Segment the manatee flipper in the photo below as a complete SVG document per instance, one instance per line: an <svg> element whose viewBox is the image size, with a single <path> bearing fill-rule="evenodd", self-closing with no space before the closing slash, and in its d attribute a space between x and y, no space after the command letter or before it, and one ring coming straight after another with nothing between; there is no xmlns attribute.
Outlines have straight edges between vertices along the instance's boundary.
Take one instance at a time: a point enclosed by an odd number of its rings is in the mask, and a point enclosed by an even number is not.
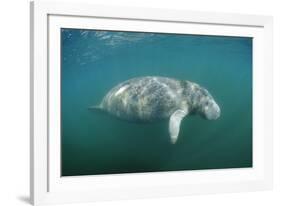
<svg viewBox="0 0 281 206"><path fill-rule="evenodd" d="M182 120L187 114L187 112L179 109L180 110L176 110L170 117L169 124L169 130L171 141L174 145L175 144L178 138L178 136L180 129L180 125Z"/></svg>

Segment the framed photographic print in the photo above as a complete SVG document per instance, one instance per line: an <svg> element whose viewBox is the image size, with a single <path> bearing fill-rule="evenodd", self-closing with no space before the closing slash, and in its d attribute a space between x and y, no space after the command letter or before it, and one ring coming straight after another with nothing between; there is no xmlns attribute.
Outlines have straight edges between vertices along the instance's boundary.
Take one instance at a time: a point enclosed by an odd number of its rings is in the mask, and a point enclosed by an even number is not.
<svg viewBox="0 0 281 206"><path fill-rule="evenodd" d="M34 205L44 204L169 196L262 190L272 188L272 117L273 113L272 86L272 18L267 16L180 11L153 9L128 8L69 3L54 3L46 1L36 1L31 4L31 198Z"/></svg>

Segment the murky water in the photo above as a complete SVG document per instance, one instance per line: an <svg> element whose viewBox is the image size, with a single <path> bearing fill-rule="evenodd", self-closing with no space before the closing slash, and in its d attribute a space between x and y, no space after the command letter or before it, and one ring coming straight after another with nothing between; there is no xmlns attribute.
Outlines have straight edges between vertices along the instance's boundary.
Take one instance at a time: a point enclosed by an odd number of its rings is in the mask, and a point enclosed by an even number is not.
<svg viewBox="0 0 281 206"><path fill-rule="evenodd" d="M252 38L247 38L208 36L121 32L115 32L87 30L63 29L61 33L62 43L62 64L61 73L62 87L61 91L62 139L62 176L146 172L188 170L252 167ZM134 77L145 76L148 75L163 76L189 80L198 83L209 91L221 108L221 116L218 120L212 121L205 120L198 116L188 116L183 120L179 137L176 144L171 144L168 129L168 121L164 121L148 124L133 123L120 120L104 113L88 110L88 107L98 104L110 89L119 83Z"/></svg>

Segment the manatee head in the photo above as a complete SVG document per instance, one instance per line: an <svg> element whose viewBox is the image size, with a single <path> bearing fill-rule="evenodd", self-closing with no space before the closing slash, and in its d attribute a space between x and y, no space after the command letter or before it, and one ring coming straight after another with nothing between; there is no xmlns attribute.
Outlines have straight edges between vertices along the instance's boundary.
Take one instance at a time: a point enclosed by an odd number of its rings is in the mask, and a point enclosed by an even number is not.
<svg viewBox="0 0 281 206"><path fill-rule="evenodd" d="M206 101L205 101L202 106L202 113L201 115L205 118L209 120L215 120L219 118L220 116L220 108L216 102L215 103L214 99L210 99Z"/></svg>
<svg viewBox="0 0 281 206"><path fill-rule="evenodd" d="M192 113L197 114L208 120L215 120L219 118L220 116L220 108L212 96L208 91L197 84L191 82L187 82L185 86L185 91L186 91L185 95L189 100L192 104Z"/></svg>
<svg viewBox="0 0 281 206"><path fill-rule="evenodd" d="M220 108L214 99L207 90L202 88L201 91L201 97L199 100L199 112L202 117L208 120L215 120L219 118L220 116Z"/></svg>

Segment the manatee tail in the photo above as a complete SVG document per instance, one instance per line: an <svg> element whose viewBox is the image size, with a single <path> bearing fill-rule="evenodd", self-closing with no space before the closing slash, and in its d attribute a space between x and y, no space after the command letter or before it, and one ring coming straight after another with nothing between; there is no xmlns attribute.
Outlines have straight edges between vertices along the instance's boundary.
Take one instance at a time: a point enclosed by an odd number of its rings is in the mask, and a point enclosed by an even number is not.
<svg viewBox="0 0 281 206"><path fill-rule="evenodd" d="M106 113L106 109L105 111L101 105L96 105L88 107L88 110L92 111L96 114L102 114Z"/></svg>
<svg viewBox="0 0 281 206"><path fill-rule="evenodd" d="M94 110L99 111L103 110L101 106L99 105L96 105L88 107L89 110Z"/></svg>

